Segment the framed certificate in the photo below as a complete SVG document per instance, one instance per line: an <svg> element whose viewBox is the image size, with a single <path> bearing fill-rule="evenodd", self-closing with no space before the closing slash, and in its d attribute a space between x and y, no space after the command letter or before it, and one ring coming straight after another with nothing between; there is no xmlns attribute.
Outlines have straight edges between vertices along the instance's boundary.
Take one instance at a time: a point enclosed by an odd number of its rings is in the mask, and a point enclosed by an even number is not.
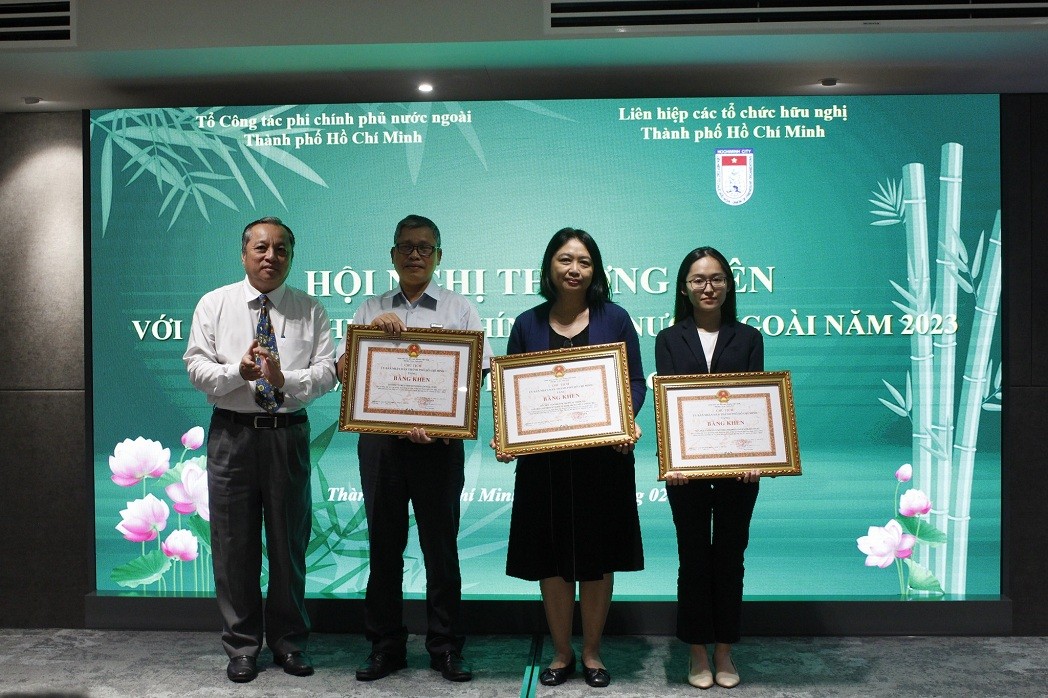
<svg viewBox="0 0 1048 698"><path fill-rule="evenodd" d="M482 379L483 332L469 330L411 329L394 338L377 329L360 325L348 325L347 330L346 359L342 378L342 397L339 424L340 431L402 435L417 426L425 428L427 436L473 439L477 436L479 397Z"/></svg>
<svg viewBox="0 0 1048 698"><path fill-rule="evenodd" d="M634 440L634 423L625 344L621 342L493 357L491 363L496 451L517 455L621 443Z"/></svg>
<svg viewBox="0 0 1048 698"><path fill-rule="evenodd" d="M656 432L660 481L670 469L691 478L735 476L754 469L760 470L763 475L800 475L801 471L790 372L753 372L749 373L724 373L653 377L655 402Z"/></svg>

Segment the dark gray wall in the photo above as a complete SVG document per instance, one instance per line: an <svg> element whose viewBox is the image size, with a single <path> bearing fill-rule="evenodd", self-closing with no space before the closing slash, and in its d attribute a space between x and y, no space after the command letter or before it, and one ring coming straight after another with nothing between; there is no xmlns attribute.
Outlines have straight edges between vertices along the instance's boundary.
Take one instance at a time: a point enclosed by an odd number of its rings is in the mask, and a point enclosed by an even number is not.
<svg viewBox="0 0 1048 698"><path fill-rule="evenodd" d="M0 626L42 626L77 627L83 625L85 594L93 589L92 487L86 457L83 200L81 114L77 112L46 114L0 114L0 352L3 368L0 372Z"/></svg>
<svg viewBox="0 0 1048 698"><path fill-rule="evenodd" d="M81 114L0 114L0 352L5 368L0 373L0 562L0 627L84 627L86 595L93 590L93 496L85 439L91 428L85 402L83 207ZM1011 630L1016 634L1048 634L1048 553L1043 543L1048 484L1048 336L1043 303L1048 297L1048 110L1048 95L1014 95L1003 97L1002 194L1005 266L1006 400L1004 414L1003 501L1003 594L1012 599ZM819 614L813 605L792 610L799 620ZM863 633L861 624L844 632ZM936 608L922 603L921 612ZM970 624L957 632L973 632ZM747 604L754 613L760 604Z"/></svg>
<svg viewBox="0 0 1048 698"><path fill-rule="evenodd" d="M1004 571L1003 590L1014 600L1013 633L1018 634L1048 634L1048 549L1044 542L1048 521L1048 331L1045 307L1048 295L1048 94L1004 96L1002 102L1002 232L1005 278L1003 305L1007 356L1005 366L1007 389L1005 396L1002 475Z"/></svg>

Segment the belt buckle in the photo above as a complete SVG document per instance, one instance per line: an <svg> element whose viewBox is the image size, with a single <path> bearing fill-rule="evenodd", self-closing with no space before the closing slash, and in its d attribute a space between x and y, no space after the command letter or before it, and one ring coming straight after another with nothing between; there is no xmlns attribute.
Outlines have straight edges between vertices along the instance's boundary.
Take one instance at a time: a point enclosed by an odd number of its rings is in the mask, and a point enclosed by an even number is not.
<svg viewBox="0 0 1048 698"><path fill-rule="evenodd" d="M255 415L253 419L253 428L258 429L276 429L278 425L278 415Z"/></svg>

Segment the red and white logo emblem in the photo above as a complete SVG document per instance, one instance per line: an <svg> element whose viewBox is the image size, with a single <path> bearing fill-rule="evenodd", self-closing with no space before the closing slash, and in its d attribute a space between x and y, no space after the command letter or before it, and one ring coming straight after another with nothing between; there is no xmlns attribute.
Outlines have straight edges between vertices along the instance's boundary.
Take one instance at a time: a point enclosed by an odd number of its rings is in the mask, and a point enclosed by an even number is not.
<svg viewBox="0 0 1048 698"><path fill-rule="evenodd" d="M719 198L727 204L734 206L743 204L751 197L754 187L754 155L752 149L717 149L715 155L716 187Z"/></svg>

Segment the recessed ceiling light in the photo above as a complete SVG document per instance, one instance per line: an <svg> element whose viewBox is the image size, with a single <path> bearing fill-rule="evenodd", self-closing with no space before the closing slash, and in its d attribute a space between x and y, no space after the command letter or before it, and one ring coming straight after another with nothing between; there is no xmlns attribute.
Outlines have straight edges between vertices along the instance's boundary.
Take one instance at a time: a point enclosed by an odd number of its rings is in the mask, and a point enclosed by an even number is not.
<svg viewBox="0 0 1048 698"><path fill-rule="evenodd" d="M424 93L428 93L433 91L433 85L429 83L422 83L418 85L418 90Z"/></svg>
<svg viewBox="0 0 1048 698"><path fill-rule="evenodd" d="M838 79L833 77L829 77L821 79L820 84L825 87L832 87L838 85Z"/></svg>

